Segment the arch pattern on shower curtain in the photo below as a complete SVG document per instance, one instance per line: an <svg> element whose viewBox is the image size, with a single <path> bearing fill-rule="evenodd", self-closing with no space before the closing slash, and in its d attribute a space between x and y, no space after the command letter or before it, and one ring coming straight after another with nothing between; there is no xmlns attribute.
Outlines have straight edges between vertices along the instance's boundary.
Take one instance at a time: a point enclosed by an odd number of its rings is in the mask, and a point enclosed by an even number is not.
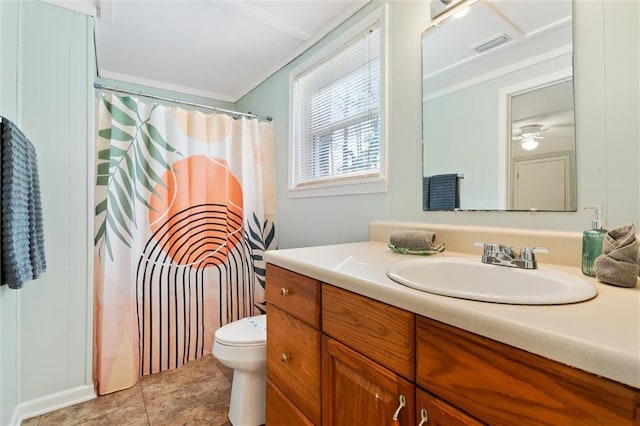
<svg viewBox="0 0 640 426"><path fill-rule="evenodd" d="M273 127L271 123L219 114L210 114L143 102L136 98L102 94L99 99L97 133L94 307L95 317L94 374L99 395L133 386L142 375L179 367L189 361L211 352L215 330L228 322L264 312L265 265L262 255L265 250L276 247Z"/></svg>

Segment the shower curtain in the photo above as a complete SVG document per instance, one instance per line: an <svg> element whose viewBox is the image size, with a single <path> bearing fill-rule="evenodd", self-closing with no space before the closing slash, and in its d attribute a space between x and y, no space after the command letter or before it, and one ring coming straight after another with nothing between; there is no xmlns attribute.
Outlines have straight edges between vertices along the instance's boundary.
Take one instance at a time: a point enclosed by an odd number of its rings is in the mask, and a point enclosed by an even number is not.
<svg viewBox="0 0 640 426"><path fill-rule="evenodd" d="M228 322L264 312L265 265L262 256L264 250L276 247L273 123L219 114L210 114L143 102L133 97L101 94L98 101L94 258L95 264L94 289L94 376L98 393L103 394L130 387L143 375L177 367L211 352L215 330Z"/></svg>

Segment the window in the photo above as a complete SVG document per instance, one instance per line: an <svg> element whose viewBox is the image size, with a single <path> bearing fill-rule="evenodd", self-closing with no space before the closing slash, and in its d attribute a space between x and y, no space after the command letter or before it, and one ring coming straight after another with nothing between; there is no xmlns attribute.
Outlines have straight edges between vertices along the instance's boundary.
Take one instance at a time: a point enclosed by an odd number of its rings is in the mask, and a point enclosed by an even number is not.
<svg viewBox="0 0 640 426"><path fill-rule="evenodd" d="M292 93L292 125L290 143L291 163L289 195L293 197L332 195L352 193L382 192L386 190L384 159L384 56L381 11L353 27L331 46L293 71L291 75Z"/></svg>

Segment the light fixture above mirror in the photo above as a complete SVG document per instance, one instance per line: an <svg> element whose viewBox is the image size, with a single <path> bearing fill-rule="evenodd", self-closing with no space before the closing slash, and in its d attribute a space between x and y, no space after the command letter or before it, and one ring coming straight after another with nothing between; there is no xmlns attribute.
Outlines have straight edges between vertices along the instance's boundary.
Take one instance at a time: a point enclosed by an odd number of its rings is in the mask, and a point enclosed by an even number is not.
<svg viewBox="0 0 640 426"><path fill-rule="evenodd" d="M479 0L433 0L431 3L431 13L432 25L436 26L440 24L451 17L458 18L462 18L468 13L470 6L477 2Z"/></svg>

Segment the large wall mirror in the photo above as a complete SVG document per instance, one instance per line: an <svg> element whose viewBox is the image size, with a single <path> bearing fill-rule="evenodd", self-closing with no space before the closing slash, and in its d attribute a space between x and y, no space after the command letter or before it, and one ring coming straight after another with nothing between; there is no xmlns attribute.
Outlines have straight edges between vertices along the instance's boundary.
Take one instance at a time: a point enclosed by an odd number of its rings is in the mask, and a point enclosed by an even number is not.
<svg viewBox="0 0 640 426"><path fill-rule="evenodd" d="M572 0L529 1L480 0L474 1L432 0L433 24L423 33L423 170L425 210L491 210L576 211L576 172L573 67Z"/></svg>

